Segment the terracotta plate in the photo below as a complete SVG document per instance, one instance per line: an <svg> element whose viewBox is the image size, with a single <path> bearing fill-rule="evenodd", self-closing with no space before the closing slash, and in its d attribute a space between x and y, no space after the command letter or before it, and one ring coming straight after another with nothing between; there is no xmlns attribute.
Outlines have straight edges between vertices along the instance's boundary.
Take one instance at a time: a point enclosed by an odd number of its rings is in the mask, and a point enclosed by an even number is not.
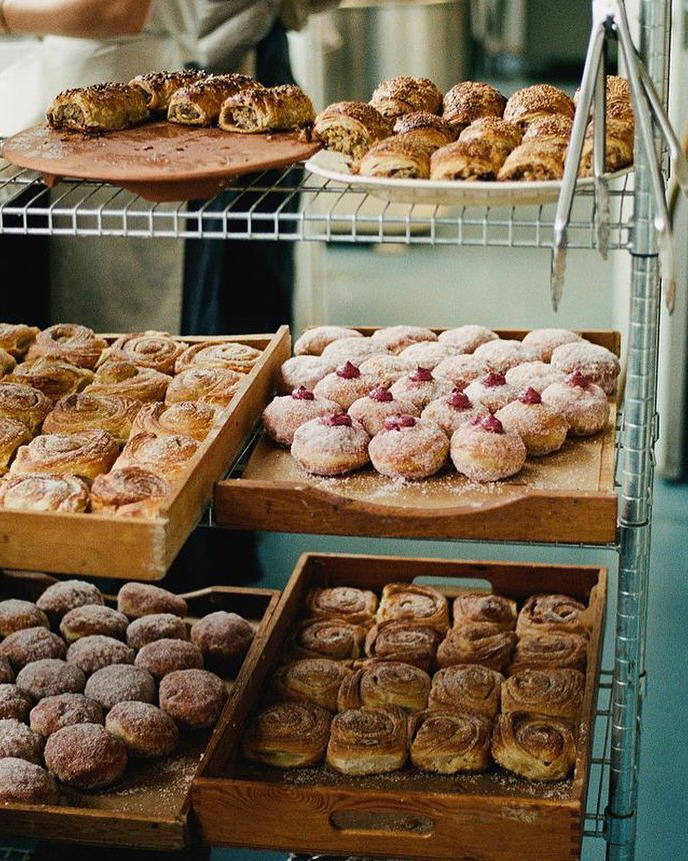
<svg viewBox="0 0 688 861"><path fill-rule="evenodd" d="M64 177L103 181L120 186L149 200L160 202L210 198L227 186L238 176L273 168L282 168L310 157L318 151L320 145L300 142L298 132L246 135L225 132L217 128L199 128L159 122L100 136L55 131L44 126L30 128L7 140L3 147L3 157L17 166L37 171L51 187Z"/></svg>

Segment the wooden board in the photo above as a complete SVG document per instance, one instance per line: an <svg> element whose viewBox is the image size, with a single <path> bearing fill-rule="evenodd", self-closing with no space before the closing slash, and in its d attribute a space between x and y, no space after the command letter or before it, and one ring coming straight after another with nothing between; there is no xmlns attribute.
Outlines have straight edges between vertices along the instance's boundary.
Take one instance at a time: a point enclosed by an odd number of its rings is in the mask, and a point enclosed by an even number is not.
<svg viewBox="0 0 688 861"><path fill-rule="evenodd" d="M524 563L472 562L329 554L303 554L283 594L260 663L253 668L243 691L236 690L233 709L220 728L192 788L192 805L202 838L207 843L334 854L436 859L442 861L569 861L579 857L595 714L606 601L607 570L594 566L560 566ZM520 605L528 595L541 591L569 594L591 604L592 632L575 770L572 779L550 783L529 782L496 769L487 774L458 777L426 775L410 766L394 774L354 778L335 774L325 766L304 769L282 770L245 763L237 750L247 722L260 699L267 675L277 663L284 640L301 612L305 593L313 586L351 585L380 591L385 582L428 580L451 597L467 589L485 589L514 598Z"/></svg>
<svg viewBox="0 0 688 861"><path fill-rule="evenodd" d="M55 806L0 804L0 833L16 836L123 847L161 849L180 849L189 844L188 814L191 782L217 729L181 734L181 744L171 756L155 761L130 759L125 774L113 787L95 792L81 792L60 786L60 804ZM243 686L245 676L262 652L264 639L279 598L279 592L272 590L232 587L211 587L182 595L189 604L189 622L215 610L226 610L238 613L251 622L256 630L254 641L237 675L224 675L230 697L222 717L229 712L233 688ZM34 601L54 579L41 575L27 575L22 572L6 572L0 576L0 599L14 596ZM116 599L108 598L107 603L116 607Z"/></svg>
<svg viewBox="0 0 688 861"><path fill-rule="evenodd" d="M109 182L155 202L203 199L212 197L231 184L238 176L274 168L283 168L312 156L320 149L319 144L300 141L298 132L281 132L269 134L242 134L226 132L218 128L192 127L156 121L130 129L99 135L88 135L54 130L42 125L25 130L6 141L3 147L3 157L13 164L39 172L48 186L53 187L63 176Z"/></svg>
<svg viewBox="0 0 688 861"><path fill-rule="evenodd" d="M588 439L569 439L560 451L542 458L529 458L524 469L510 480L477 486L449 467L429 479L417 482L399 482L380 475L370 466L344 477L326 478L310 475L298 467L288 450L273 443L265 434L260 437L240 478L221 481L216 485L214 510L218 525L230 528L306 533L421 538L559 542L610 543L616 539L617 498L614 487L616 403L610 403L610 420L606 431ZM615 332L583 332L584 337L620 354L620 335ZM501 337L522 339L526 330L499 330ZM367 334L374 330L358 327Z"/></svg>
<svg viewBox="0 0 688 861"><path fill-rule="evenodd" d="M193 468L171 497L169 505L159 518L151 519L122 517L101 513L66 513L0 510L0 567L133 580L156 580L163 577L212 498L213 483L226 472L251 429L266 399L271 396L275 372L290 353L290 334L287 326L282 326L275 335L231 336L214 340L236 341L263 350L262 355L223 414L224 421L217 424L201 446ZM208 337L188 337L180 339L190 343L208 340ZM117 335L106 335L107 340L114 340Z"/></svg>

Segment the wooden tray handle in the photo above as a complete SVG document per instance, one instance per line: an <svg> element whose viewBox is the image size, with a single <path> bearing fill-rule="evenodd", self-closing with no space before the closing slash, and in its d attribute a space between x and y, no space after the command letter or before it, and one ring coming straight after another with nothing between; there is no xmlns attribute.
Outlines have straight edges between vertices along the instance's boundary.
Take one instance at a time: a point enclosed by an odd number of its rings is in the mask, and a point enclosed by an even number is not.
<svg viewBox="0 0 688 861"><path fill-rule="evenodd" d="M379 809L345 807L331 812L329 816L329 823L332 829L340 835L355 835L398 840L400 833L406 837L429 838L435 830L434 820L427 815L397 808Z"/></svg>

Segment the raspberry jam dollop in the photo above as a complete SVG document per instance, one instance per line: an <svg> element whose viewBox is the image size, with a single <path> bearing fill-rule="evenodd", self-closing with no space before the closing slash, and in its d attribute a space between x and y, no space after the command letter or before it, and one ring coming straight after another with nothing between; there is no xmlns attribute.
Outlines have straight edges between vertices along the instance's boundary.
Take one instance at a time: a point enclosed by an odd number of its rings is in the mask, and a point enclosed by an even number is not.
<svg viewBox="0 0 688 861"><path fill-rule="evenodd" d="M521 403L526 404L538 404L542 403L542 401L540 393L532 387L529 387L526 391L521 394L518 399Z"/></svg>
<svg viewBox="0 0 688 861"><path fill-rule="evenodd" d="M379 402L390 402L394 399L392 394L389 389L383 386L381 386L372 390L369 394L369 398Z"/></svg>
<svg viewBox="0 0 688 861"><path fill-rule="evenodd" d="M353 423L352 417L345 413L341 413L337 414L333 414L323 419L324 424L331 426L346 426L351 427Z"/></svg>
<svg viewBox="0 0 688 861"><path fill-rule="evenodd" d="M454 387L446 399L446 403L453 408L457 410L467 410L471 408L471 402L464 392L457 388Z"/></svg>
<svg viewBox="0 0 688 861"><path fill-rule="evenodd" d="M338 376L345 379L352 379L360 377L361 375L359 368L354 365L349 361L346 361L343 365L339 366L336 370L337 377Z"/></svg>
<svg viewBox="0 0 688 861"><path fill-rule="evenodd" d="M406 415L398 415L389 417L384 420L384 428L387 430L401 430L401 428L412 427L416 426L416 420L414 417Z"/></svg>
<svg viewBox="0 0 688 861"><path fill-rule="evenodd" d="M409 379L415 382L428 382L433 381L432 370L425 368L419 366L414 372L410 374Z"/></svg>
<svg viewBox="0 0 688 861"><path fill-rule="evenodd" d="M496 372L489 372L479 381L485 388L494 388L502 386L506 384L506 379L503 374Z"/></svg>
<svg viewBox="0 0 688 861"><path fill-rule="evenodd" d="M308 400L310 401L315 399L314 393L310 391L304 386L300 386L292 392L291 397L296 400Z"/></svg>
<svg viewBox="0 0 688 861"><path fill-rule="evenodd" d="M490 415L482 418L479 422L482 428L487 431L492 433L503 434L504 430L503 426L500 420L493 415Z"/></svg>
<svg viewBox="0 0 688 861"><path fill-rule="evenodd" d="M578 371L576 371L569 376L566 380L566 384L572 387L577 387L582 389L586 389L590 388L591 384L590 380L584 375Z"/></svg>

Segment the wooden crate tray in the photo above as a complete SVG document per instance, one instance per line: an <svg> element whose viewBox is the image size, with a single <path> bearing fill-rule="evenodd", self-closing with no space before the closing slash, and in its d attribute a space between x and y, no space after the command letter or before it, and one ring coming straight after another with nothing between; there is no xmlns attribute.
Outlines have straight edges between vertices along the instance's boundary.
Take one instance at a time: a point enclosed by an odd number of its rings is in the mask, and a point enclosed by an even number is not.
<svg viewBox="0 0 688 861"><path fill-rule="evenodd" d="M59 785L60 805L40 805L0 804L0 832L17 836L121 847L173 850L183 848L190 843L189 811L191 782L203 759L209 743L230 712L234 691L243 689L246 675L262 653L266 633L281 593L275 590L217 586L183 594L189 605L189 622L216 610L234 611L255 625L256 637L237 675L224 675L230 696L217 729L180 733L180 746L173 754L160 760L139 760L130 758L125 774L113 787L93 792L82 792ZM0 599L14 596L34 601L54 579L41 575L7 572L0 576ZM105 602L116 607L116 599L107 597Z"/></svg>
<svg viewBox="0 0 688 861"><path fill-rule="evenodd" d="M192 788L193 807L203 840L207 843L334 854L439 859L443 861L521 861L533 858L533 846L537 846L537 861L568 861L579 858L590 762L606 602L607 570L594 566L560 566L520 563L446 561L367 556L305 554L300 560L280 601L271 631L264 643L263 661L252 672L218 730ZM386 582L428 580L451 597L464 590L486 589L522 601L537 591L564 593L590 603L592 630L575 772L571 779L552 783L529 782L496 768L483 775L443 776L425 774L411 767L386 775L355 778L336 774L326 766L283 770L247 763L237 750L247 722L259 702L267 675L278 662L281 646L303 608L304 594L313 586L351 585L380 591Z"/></svg>
<svg viewBox="0 0 688 861"><path fill-rule="evenodd" d="M399 482L378 474L371 466L343 477L327 478L309 475L298 467L288 450L273 443L265 433L258 439L241 477L218 482L215 492L215 514L217 525L229 528L308 533L420 538L563 542L606 544L616 539L617 500L614 488L616 403L610 402L610 420L606 431L588 439L568 440L559 452L542 458L529 458L523 470L511 479L480 486L449 469L420 482ZM582 332L585 338L620 354L620 335L616 332ZM527 332L520 330L500 330L500 337L521 339ZM367 334L374 330L360 327Z"/></svg>
<svg viewBox="0 0 688 861"><path fill-rule="evenodd" d="M121 517L105 513L67 513L0 510L0 567L133 580L156 580L163 577L212 498L213 483L225 473L254 424L256 414L271 395L275 373L290 351L289 327L283 325L276 334L237 336L211 339L234 341L252 346L264 352L223 414L223 421L215 426L200 448L200 452L186 478L172 495L168 506L157 519ZM189 344L209 340L208 336L179 338ZM109 342L118 335L104 335Z"/></svg>

